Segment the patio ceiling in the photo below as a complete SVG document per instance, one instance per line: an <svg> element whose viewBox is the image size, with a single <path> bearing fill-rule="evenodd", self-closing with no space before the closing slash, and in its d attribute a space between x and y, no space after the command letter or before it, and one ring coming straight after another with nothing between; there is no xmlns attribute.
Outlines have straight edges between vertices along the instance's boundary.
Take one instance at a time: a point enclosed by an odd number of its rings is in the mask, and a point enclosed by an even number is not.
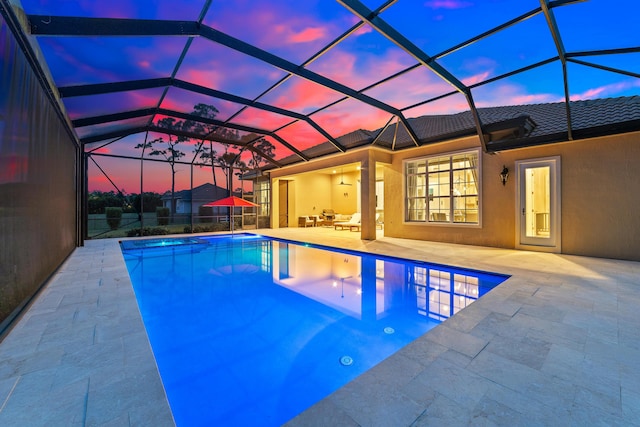
<svg viewBox="0 0 640 427"><path fill-rule="evenodd" d="M71 126L88 153L109 146L114 155L135 158L150 155L139 149L141 142L171 134L193 147L195 162L205 141L213 141L210 149L235 155L235 159L255 168L271 168L305 161L372 142L391 125L398 128L417 146L431 142L420 139L409 118L469 112L484 149L486 131L478 107L555 102L564 102L568 137L573 138L569 101L640 94L640 33L635 30L636 0L605 1L555 0L439 0L357 1L230 0L226 1L112 0L105 2L34 0L0 1L1 6L28 22L28 36L38 47ZM357 132L359 144L344 143Z"/></svg>

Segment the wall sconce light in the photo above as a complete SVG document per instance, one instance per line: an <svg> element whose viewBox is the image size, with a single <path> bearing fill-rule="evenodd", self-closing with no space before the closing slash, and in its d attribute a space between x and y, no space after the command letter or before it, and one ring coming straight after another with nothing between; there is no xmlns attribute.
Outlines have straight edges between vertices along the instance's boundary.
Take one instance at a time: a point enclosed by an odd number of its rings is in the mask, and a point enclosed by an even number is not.
<svg viewBox="0 0 640 427"><path fill-rule="evenodd" d="M500 178L503 185L504 187L506 184L508 179L509 173L509 169L505 166L503 164L503 168L500 174Z"/></svg>

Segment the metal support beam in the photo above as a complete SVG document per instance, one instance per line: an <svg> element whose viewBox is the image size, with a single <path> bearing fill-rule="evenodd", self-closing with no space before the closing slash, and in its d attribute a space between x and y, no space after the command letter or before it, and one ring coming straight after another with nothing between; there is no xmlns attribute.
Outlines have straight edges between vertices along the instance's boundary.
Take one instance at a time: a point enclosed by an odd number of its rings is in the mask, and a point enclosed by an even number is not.
<svg viewBox="0 0 640 427"><path fill-rule="evenodd" d="M305 161L309 161L309 157L293 146L288 142L271 131L239 124L236 124L180 112L161 108L150 108L114 114L77 119L72 122L76 127L88 126L132 118L145 116L151 114L157 114L180 118L186 120L191 120L213 125L226 127L232 129L270 136L275 139L298 156Z"/></svg>
<svg viewBox="0 0 640 427"><path fill-rule="evenodd" d="M569 58L585 56L591 56L610 55L619 54L636 53L640 52L640 47L636 46L636 47L623 48L586 51L566 53L566 58Z"/></svg>
<svg viewBox="0 0 640 427"><path fill-rule="evenodd" d="M31 29L31 35L40 36L192 36L198 36L200 31L200 24L194 21L179 21L111 18L97 18L43 15L29 15L28 19Z"/></svg>
<svg viewBox="0 0 640 427"><path fill-rule="evenodd" d="M81 139L82 144L86 144L101 141L108 139L131 135L136 133L151 132L170 134L189 138L210 140L216 142L243 147L248 145L246 143L240 141L232 140L215 136L205 136L195 133L176 130L170 130L162 127L154 126L143 126L145 127L130 128L93 136ZM250 146L246 148L251 150L279 168L283 166L280 163L260 150Z"/></svg>
<svg viewBox="0 0 640 427"><path fill-rule="evenodd" d="M470 89L457 78L437 63L428 55L417 46L387 23L374 12L369 9L362 3L358 0L336 0L341 4L362 20L368 23L382 35L409 54L421 64L429 69L465 96L474 119L479 138L484 151L486 152L486 144L479 115L475 106ZM400 118L410 134L412 133L410 125L406 120L402 120L405 116L401 113L397 116Z"/></svg>
<svg viewBox="0 0 640 427"><path fill-rule="evenodd" d="M157 78L151 79L115 82L59 87L58 92L62 98L69 97L87 96L119 92L158 88L172 85L172 78Z"/></svg>
<svg viewBox="0 0 640 427"><path fill-rule="evenodd" d="M376 135L373 139L371 143L371 145L375 145L381 136L391 123L394 117L395 116L391 116L384 126L381 128L379 130Z"/></svg>
<svg viewBox="0 0 640 427"><path fill-rule="evenodd" d="M393 107L378 100L286 60L210 27L195 22L183 21L102 18L82 18L74 17L30 15L29 20L32 27L31 34L37 36L153 36L157 35L168 36L199 36L260 60L270 65L358 100L374 107L398 116L408 125L400 111ZM337 148L341 147L333 137L328 140ZM410 130L411 137L417 141L417 136Z"/></svg>
<svg viewBox="0 0 640 427"><path fill-rule="evenodd" d="M357 0L336 0L341 4L362 20L370 25L388 39L406 52L423 65L438 75L439 77L462 93L466 91L466 86L454 76L438 64L429 56L404 36L387 23L374 12L367 8L364 4Z"/></svg>
<svg viewBox="0 0 640 427"><path fill-rule="evenodd" d="M122 82L93 84L87 85L60 87L59 91L62 97L86 96L124 91L136 90L161 87L170 86L228 101L256 108L306 122L320 133L337 149L342 152L346 151L345 147L307 116L302 114L252 100L242 97L177 79L165 78L141 80ZM228 126L221 122L221 126Z"/></svg>
<svg viewBox="0 0 640 427"><path fill-rule="evenodd" d="M154 108L147 108L133 111L129 111L105 115L81 118L72 120L73 127L77 128L112 122L129 119L143 117L151 115L152 116L158 114L158 109Z"/></svg>
<svg viewBox="0 0 640 427"><path fill-rule="evenodd" d="M584 61L575 59L569 59L568 57L567 61L570 62L590 67L602 70L616 73L636 78L640 78L640 73L636 73L611 67L605 66Z"/></svg>
<svg viewBox="0 0 640 427"><path fill-rule="evenodd" d="M548 25L558 53L562 66L565 97L565 105L567 124L567 134L569 140L573 140L572 124L571 113L569 84L568 79L566 55L566 51L563 44L554 14L551 10L549 3L549 0L540 0L540 4Z"/></svg>

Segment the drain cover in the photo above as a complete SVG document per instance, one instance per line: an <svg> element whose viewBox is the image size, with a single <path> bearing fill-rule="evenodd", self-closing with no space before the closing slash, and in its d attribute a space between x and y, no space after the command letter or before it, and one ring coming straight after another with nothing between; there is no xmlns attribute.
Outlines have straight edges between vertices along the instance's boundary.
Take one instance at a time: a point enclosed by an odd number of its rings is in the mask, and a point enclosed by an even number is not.
<svg viewBox="0 0 640 427"><path fill-rule="evenodd" d="M391 327L385 327L383 330L385 334L392 334L396 331Z"/></svg>
<svg viewBox="0 0 640 427"><path fill-rule="evenodd" d="M353 364L353 359L349 356L345 356L347 355L340 357L340 363L344 366L349 366Z"/></svg>

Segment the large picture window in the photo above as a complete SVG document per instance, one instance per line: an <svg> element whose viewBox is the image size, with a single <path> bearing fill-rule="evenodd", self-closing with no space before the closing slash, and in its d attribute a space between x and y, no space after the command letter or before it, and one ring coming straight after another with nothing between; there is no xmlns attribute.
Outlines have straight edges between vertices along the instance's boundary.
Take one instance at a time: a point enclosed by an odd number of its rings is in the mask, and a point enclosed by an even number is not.
<svg viewBox="0 0 640 427"><path fill-rule="evenodd" d="M410 222L479 224L480 201L479 196L479 151L474 151L451 154L411 160L405 163L406 188L405 213L405 220Z"/></svg>

